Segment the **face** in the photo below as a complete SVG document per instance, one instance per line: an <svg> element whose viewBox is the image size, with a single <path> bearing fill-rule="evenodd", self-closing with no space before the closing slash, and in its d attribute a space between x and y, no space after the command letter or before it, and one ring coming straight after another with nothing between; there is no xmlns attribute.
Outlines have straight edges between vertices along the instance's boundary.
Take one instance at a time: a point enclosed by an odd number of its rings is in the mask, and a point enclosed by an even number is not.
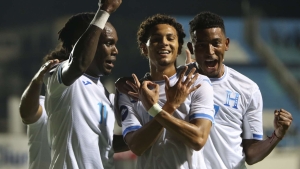
<svg viewBox="0 0 300 169"><path fill-rule="evenodd" d="M116 44L118 40L117 33L114 27L109 23L107 23L102 33L99 41L97 50L93 63L98 75L100 74L103 75L109 75L111 72L114 66L114 64L113 64L116 60L116 55L118 54L118 50L117 49Z"/></svg>
<svg viewBox="0 0 300 169"><path fill-rule="evenodd" d="M219 78L223 75L224 71L224 67L223 63L224 59L224 54L226 50L227 52L229 45L229 39L225 37L225 35L221 28L207 28L209 29L198 30L194 31L193 38L193 45L192 49L201 72L200 73L212 78Z"/></svg>
<svg viewBox="0 0 300 169"><path fill-rule="evenodd" d="M174 65L175 62L178 54L179 43L178 42L178 37L176 29L172 26L167 24L158 24L152 28L150 32L150 36L148 42L142 48L144 55L145 55L149 58L150 62L150 64L155 66L156 68L163 67L171 65Z"/></svg>

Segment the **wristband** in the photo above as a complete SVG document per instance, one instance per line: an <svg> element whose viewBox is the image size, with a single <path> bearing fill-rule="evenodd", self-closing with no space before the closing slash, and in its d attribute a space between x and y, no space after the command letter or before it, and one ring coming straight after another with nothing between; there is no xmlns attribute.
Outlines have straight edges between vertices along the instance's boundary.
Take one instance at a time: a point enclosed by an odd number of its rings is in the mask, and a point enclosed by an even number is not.
<svg viewBox="0 0 300 169"><path fill-rule="evenodd" d="M94 25L102 29L104 29L106 23L110 15L109 13L103 10L98 9L98 10L90 24Z"/></svg>
<svg viewBox="0 0 300 169"><path fill-rule="evenodd" d="M157 103L155 103L148 111L149 114L153 117L155 117L158 113L162 111L162 110L161 106Z"/></svg>

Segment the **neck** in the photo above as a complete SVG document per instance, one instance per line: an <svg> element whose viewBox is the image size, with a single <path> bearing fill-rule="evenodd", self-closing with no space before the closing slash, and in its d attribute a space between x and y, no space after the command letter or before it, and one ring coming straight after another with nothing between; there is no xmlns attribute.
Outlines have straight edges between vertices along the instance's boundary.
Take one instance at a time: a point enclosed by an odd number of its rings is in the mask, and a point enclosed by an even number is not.
<svg viewBox="0 0 300 169"><path fill-rule="evenodd" d="M153 81L157 81L164 80L163 75L167 75L165 76L169 77L173 76L176 72L176 68L173 63L172 65L165 66L163 67L159 67L159 68L153 65L150 65L150 74L151 78Z"/></svg>

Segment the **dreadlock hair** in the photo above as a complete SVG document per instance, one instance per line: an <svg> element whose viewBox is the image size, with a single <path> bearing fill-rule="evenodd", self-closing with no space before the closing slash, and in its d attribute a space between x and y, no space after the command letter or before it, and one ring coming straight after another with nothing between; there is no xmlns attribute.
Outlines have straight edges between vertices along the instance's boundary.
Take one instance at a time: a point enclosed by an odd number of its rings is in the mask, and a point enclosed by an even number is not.
<svg viewBox="0 0 300 169"><path fill-rule="evenodd" d="M153 27L159 24L167 24L174 27L176 30L178 35L179 49L180 51L184 42L185 34L182 25L176 21L176 19L170 16L161 14L157 14L148 18L144 21L143 21L139 27L137 34L137 38L138 46L140 47L143 45L141 44L146 44L150 36L150 32Z"/></svg>
<svg viewBox="0 0 300 169"><path fill-rule="evenodd" d="M95 13L91 12L83 12L85 13L80 13L72 16L66 23L64 27L58 32L59 36L59 38L58 39L62 42L61 47L59 47L52 51L44 57L43 62L54 59L64 60L68 60L71 50L72 52L73 47L82 34L83 34L90 24L90 23L94 17Z"/></svg>
<svg viewBox="0 0 300 169"><path fill-rule="evenodd" d="M198 29L202 29L215 28L221 28L221 29L225 36L225 28L223 19L218 15L208 11L204 11L196 15L189 23L190 27L190 31L189 32L192 38L193 36L194 38L193 32Z"/></svg>

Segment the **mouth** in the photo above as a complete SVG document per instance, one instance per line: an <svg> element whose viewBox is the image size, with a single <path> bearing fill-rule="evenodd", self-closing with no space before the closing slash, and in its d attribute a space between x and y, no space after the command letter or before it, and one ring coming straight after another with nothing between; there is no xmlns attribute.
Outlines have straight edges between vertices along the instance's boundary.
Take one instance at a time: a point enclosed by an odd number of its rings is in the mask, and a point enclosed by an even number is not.
<svg viewBox="0 0 300 169"><path fill-rule="evenodd" d="M206 61L204 62L207 68L215 68L217 65L218 64L218 60L212 59L206 59L208 60L204 60Z"/></svg>
<svg viewBox="0 0 300 169"><path fill-rule="evenodd" d="M105 60L105 64L107 65L107 68L111 69L115 66L114 65L113 63L115 62L115 59L110 59L112 60Z"/></svg>
<svg viewBox="0 0 300 169"><path fill-rule="evenodd" d="M163 50L159 50L157 53L160 55L165 56L171 53L169 50L167 50L161 49Z"/></svg>

